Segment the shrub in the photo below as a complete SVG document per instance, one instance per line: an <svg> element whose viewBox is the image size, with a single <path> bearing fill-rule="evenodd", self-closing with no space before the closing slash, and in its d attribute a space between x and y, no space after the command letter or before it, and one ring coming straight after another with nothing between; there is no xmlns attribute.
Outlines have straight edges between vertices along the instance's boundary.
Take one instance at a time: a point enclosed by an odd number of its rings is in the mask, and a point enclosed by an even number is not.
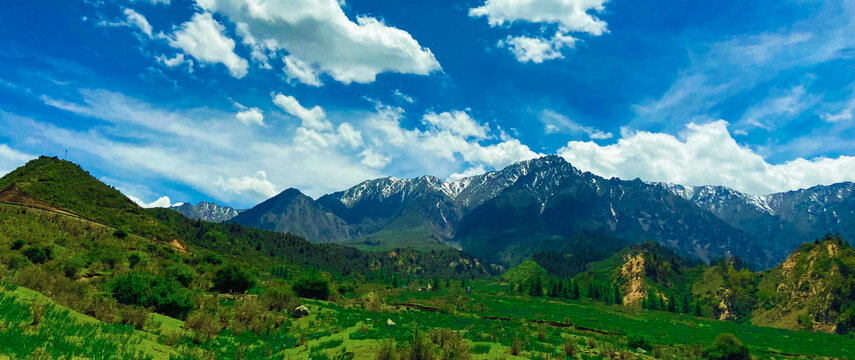
<svg viewBox="0 0 855 360"><path fill-rule="evenodd" d="M137 265L142 262L143 258L142 254L138 252L134 252L128 255L129 267L133 268Z"/></svg>
<svg viewBox="0 0 855 360"><path fill-rule="evenodd" d="M748 348L732 334L721 334L715 339L714 344L704 349L703 354L704 359L713 360L750 360L750 353Z"/></svg>
<svg viewBox="0 0 855 360"><path fill-rule="evenodd" d="M330 294L329 283L328 281L318 276L306 276L295 281L292 287L298 296L305 298L310 298L323 300L327 300Z"/></svg>
<svg viewBox="0 0 855 360"><path fill-rule="evenodd" d="M79 257L76 257L65 260L62 265L62 270L65 276L71 279L77 279L80 271L85 265L85 260Z"/></svg>
<svg viewBox="0 0 855 360"><path fill-rule="evenodd" d="M146 273L130 273L115 278L108 283L108 288L118 302L128 305L151 306L159 313L179 318L183 318L194 306L191 293L177 282L163 277L156 277Z"/></svg>
<svg viewBox="0 0 855 360"><path fill-rule="evenodd" d="M207 254L203 256L203 261L213 265L219 265L223 263L223 259L221 256L214 254Z"/></svg>
<svg viewBox="0 0 855 360"><path fill-rule="evenodd" d="M214 289L222 293L242 293L255 285L255 278L246 270L234 264L228 264L217 270L213 281L214 285Z"/></svg>
<svg viewBox="0 0 855 360"><path fill-rule="evenodd" d="M576 342L569 338L567 338L563 344L562 349L565 356L568 357L575 358L576 355L579 351L578 345Z"/></svg>
<svg viewBox="0 0 855 360"><path fill-rule="evenodd" d="M11 245L10 249L16 251L21 249L26 243L23 239L17 239L19 240L15 240Z"/></svg>
<svg viewBox="0 0 855 360"><path fill-rule="evenodd" d="M185 327L193 331L193 339L196 344L204 343L218 334L222 328L218 321L212 316L202 311L195 311L188 316L185 322Z"/></svg>
<svg viewBox="0 0 855 360"><path fill-rule="evenodd" d="M653 341L645 335L641 334L629 334L627 338L629 348L640 348L648 351L653 349Z"/></svg>
<svg viewBox="0 0 855 360"><path fill-rule="evenodd" d="M131 273L113 279L108 285L109 288L115 299L122 304L135 305L142 305L147 302L146 295L146 288L149 281L148 277L141 273Z"/></svg>
<svg viewBox="0 0 855 360"><path fill-rule="evenodd" d="M395 343L390 340L387 340L382 342L380 347L375 355L375 360L395 360L397 357L397 353Z"/></svg>
<svg viewBox="0 0 855 360"><path fill-rule="evenodd" d="M25 255L32 263L39 264L45 263L53 258L52 248L48 247L38 246L30 246L23 250L24 257Z"/></svg>
<svg viewBox="0 0 855 360"><path fill-rule="evenodd" d="M47 305L43 302L38 299L33 299L31 306L31 311L33 319L30 325L38 326L45 313Z"/></svg>
<svg viewBox="0 0 855 360"><path fill-rule="evenodd" d="M123 229L116 229L113 234L113 236L119 239L124 239L128 237L129 233L127 230Z"/></svg>
<svg viewBox="0 0 855 360"><path fill-rule="evenodd" d="M295 300L292 293L283 287L273 287L267 289L261 297L261 301L268 310L273 311L280 311L293 308L291 305Z"/></svg>
<svg viewBox="0 0 855 360"><path fill-rule="evenodd" d="M148 319L148 312L144 308L132 306L127 306L120 310L119 314L122 324L129 325L133 326L135 329L142 330L144 327Z"/></svg>
<svg viewBox="0 0 855 360"><path fill-rule="evenodd" d="M195 271L189 266L185 264L175 264L168 267L164 270L166 277L176 281L185 287L186 287L192 282L196 275Z"/></svg>

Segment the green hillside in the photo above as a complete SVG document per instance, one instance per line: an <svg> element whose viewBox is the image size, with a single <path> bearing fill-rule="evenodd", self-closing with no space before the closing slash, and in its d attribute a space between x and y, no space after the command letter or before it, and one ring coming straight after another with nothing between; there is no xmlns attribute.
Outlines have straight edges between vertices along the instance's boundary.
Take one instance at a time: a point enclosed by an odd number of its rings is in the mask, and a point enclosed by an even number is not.
<svg viewBox="0 0 855 360"><path fill-rule="evenodd" d="M10 202L63 212L67 212L114 227L121 228L142 236L165 241L172 241L177 237L172 230L148 216L145 211L116 189L102 183L74 163L53 157L42 156L13 171L0 179L0 202Z"/></svg>

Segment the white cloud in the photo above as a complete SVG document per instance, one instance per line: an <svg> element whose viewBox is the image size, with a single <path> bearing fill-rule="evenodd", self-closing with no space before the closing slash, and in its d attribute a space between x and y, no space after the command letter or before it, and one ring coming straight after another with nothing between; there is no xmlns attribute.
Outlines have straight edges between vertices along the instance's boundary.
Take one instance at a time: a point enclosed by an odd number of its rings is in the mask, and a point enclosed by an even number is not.
<svg viewBox="0 0 855 360"><path fill-rule="evenodd" d="M169 5L171 2L171 0L129 0L132 2L143 2L148 3L154 5L159 5L157 4L165 5Z"/></svg>
<svg viewBox="0 0 855 360"><path fill-rule="evenodd" d="M0 176L2 176L22 165L29 160L35 158L35 156L20 152L12 148L5 144L0 144Z"/></svg>
<svg viewBox="0 0 855 360"><path fill-rule="evenodd" d="M820 118L825 121L831 123L836 123L849 121L853 119L853 113L855 113L855 93L853 93L849 99L843 102L836 104L832 104L839 110L833 111L827 111L820 114Z"/></svg>
<svg viewBox="0 0 855 360"><path fill-rule="evenodd" d="M312 66L305 62L292 56L287 56L283 58L285 65L283 70L286 74L289 80L295 80L304 84L317 87L323 85L319 77L319 72L312 67Z"/></svg>
<svg viewBox="0 0 855 360"><path fill-rule="evenodd" d="M81 153L101 160L101 170L121 181L139 183L166 183L189 187L218 201L238 206L252 205L286 187L296 187L313 197L348 188L364 180L389 175L408 177L430 174L442 177L470 168L494 169L539 155L509 135L476 120L464 111L452 111L407 115L403 109L376 103L372 110L347 110L332 114L333 122L321 107L306 108L287 95L273 96L279 106L302 117L300 126L290 126L272 131L259 131L257 126L236 126L235 112L201 108L175 109L170 105L154 105L113 92L102 90L80 90L80 100L73 102L42 96L41 101L65 112L58 124L18 118L13 119L0 113L0 128L14 126L21 139ZM143 189L123 184L128 193L150 201L164 193L163 189ZM77 116L94 119L86 129L74 129L63 124L75 123ZM239 112L250 109L233 102Z"/></svg>
<svg viewBox="0 0 855 360"><path fill-rule="evenodd" d="M452 182L461 179L469 177L475 176L486 173L487 170L482 166L472 167L468 168L462 172L457 173L453 173L445 180L448 182Z"/></svg>
<svg viewBox="0 0 855 360"><path fill-rule="evenodd" d="M257 108L253 107L237 113L236 118L244 124L247 125L252 125L265 126L264 121L264 117L261 111Z"/></svg>
<svg viewBox="0 0 855 360"><path fill-rule="evenodd" d="M152 38L152 28L150 24L144 16L129 8L125 8L123 12L125 14L127 23L131 26L136 27L150 38Z"/></svg>
<svg viewBox="0 0 855 360"><path fill-rule="evenodd" d="M782 93L774 94L760 103L749 108L743 115L740 124L749 127L757 127L770 130L782 123L799 115L819 101L818 97L806 93L804 86L799 86L793 87Z"/></svg>
<svg viewBox="0 0 855 360"><path fill-rule="evenodd" d="M590 139L599 140L609 139L613 137L612 133L603 131L592 127L580 125L565 115L556 112L548 109L542 111L539 117L540 121L544 124L546 134L553 133L562 132L574 134L586 134Z"/></svg>
<svg viewBox="0 0 855 360"><path fill-rule="evenodd" d="M448 166L458 166L458 158L474 166L484 165L493 168L500 168L514 162L533 158L540 156L514 138L505 138L501 142L490 144L480 143L490 138L489 127L476 121L463 111L453 111L437 114L430 112L423 117L423 121L430 126L425 130L403 128L400 122L403 118L404 113L402 109L378 104L376 115L367 120L364 131L378 141L378 145L396 157L405 157L410 160L410 166L420 166L422 173L438 174L449 173ZM377 152L384 152L377 148Z"/></svg>
<svg viewBox="0 0 855 360"><path fill-rule="evenodd" d="M172 206L171 202L169 197L163 196L159 198L153 202L147 203L140 199L134 196L130 195L125 195L135 203L141 207L146 208L168 208Z"/></svg>
<svg viewBox="0 0 855 360"><path fill-rule="evenodd" d="M372 148L366 148L359 154L362 158L361 163L367 166L374 168L381 168L387 165L391 161L390 157L374 152Z"/></svg>
<svg viewBox="0 0 855 360"><path fill-rule="evenodd" d="M240 178L229 178L225 180L223 178L219 178L215 183L215 185L219 186L225 191L241 195L247 193L258 195L265 198L269 198L276 195L278 193L277 188L274 184L267 180L267 173L261 169L253 176L244 176Z"/></svg>
<svg viewBox="0 0 855 360"><path fill-rule="evenodd" d="M616 144L601 146L593 142L571 141L557 152L576 167L606 177L619 177L625 179L639 178L649 181L661 181L689 185L723 185L752 194L765 194L809 187L819 184L830 184L855 179L855 157L842 156L837 158L796 159L782 164L771 164L754 151L737 143L728 131L726 121L721 120L702 124L690 123L680 138L664 133L639 132L625 135Z"/></svg>
<svg viewBox="0 0 855 360"><path fill-rule="evenodd" d="M332 128L332 124L326 119L326 114L321 106L315 106L310 109L304 107L299 103L297 99L291 96L280 94L275 94L273 101L274 103L289 114L301 120L303 127L316 130L327 130Z"/></svg>
<svg viewBox="0 0 855 360"><path fill-rule="evenodd" d="M225 27L219 23L208 13L197 13L189 21L185 23L168 38L169 45L180 50L204 63L221 63L226 66L233 77L242 78L248 73L248 62L235 53L235 42L224 34Z"/></svg>
<svg viewBox="0 0 855 360"><path fill-rule="evenodd" d="M409 103L414 103L415 99L412 97L404 93L399 89L395 89L392 93L395 97L397 99L404 102Z"/></svg>
<svg viewBox="0 0 855 360"><path fill-rule="evenodd" d="M137 29L149 38L153 37L152 27L144 16L130 8L126 8L122 10L125 18L121 20L110 21L104 20L100 21L97 25L107 27L128 27Z"/></svg>
<svg viewBox="0 0 855 360"><path fill-rule="evenodd" d="M566 48L573 49L575 46L576 39L571 36L558 32L550 39L539 37L515 36L509 36L504 40L500 40L496 45L501 48L506 48L513 53L517 60L522 63L531 62L538 63L548 60L564 58L562 51Z"/></svg>
<svg viewBox="0 0 855 360"><path fill-rule="evenodd" d="M480 124L472 119L465 111L456 111L444 112L438 114L433 112L426 113L423 117L423 122L441 131L446 130L463 138L468 138L472 137L478 139L485 139L489 130L489 126Z"/></svg>
<svg viewBox="0 0 855 360"><path fill-rule="evenodd" d="M279 1L231 0L197 0L197 5L203 9L225 15L240 28L243 37L251 36L254 41L244 41L257 49L256 54L278 53L281 49L288 53L285 72L294 79L315 86L320 84L316 74L324 73L343 83L369 83L374 81L377 74L385 72L426 75L441 68L430 50L422 47L408 32L387 25L374 18L366 16L355 16L355 23L342 11L342 3L336 0L301 0Z"/></svg>
<svg viewBox="0 0 855 360"><path fill-rule="evenodd" d="M192 66L193 62L189 59L185 59L184 54L178 53L174 57L170 58L164 55L159 55L155 57L156 61L161 64L165 65L167 67L172 68L187 63L190 67L192 73Z"/></svg>
<svg viewBox="0 0 855 360"><path fill-rule="evenodd" d="M486 16L491 26L501 26L505 24L520 21L535 23L546 23L557 24L565 31L582 32L597 36L607 32L607 24L590 13L593 12L601 12L605 9L604 4L608 0L488 0L481 6L470 9L469 14L474 17Z"/></svg>

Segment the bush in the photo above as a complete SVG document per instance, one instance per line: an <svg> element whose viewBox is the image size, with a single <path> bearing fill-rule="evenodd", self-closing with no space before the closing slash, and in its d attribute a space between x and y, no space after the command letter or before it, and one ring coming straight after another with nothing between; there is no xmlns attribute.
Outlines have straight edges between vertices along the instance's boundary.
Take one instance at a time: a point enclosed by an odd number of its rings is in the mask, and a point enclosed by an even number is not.
<svg viewBox="0 0 855 360"><path fill-rule="evenodd" d="M26 243L23 239L20 239L16 240L11 244L10 249L14 251L20 250Z"/></svg>
<svg viewBox="0 0 855 360"><path fill-rule="evenodd" d="M174 280L186 287L191 283L196 276L195 271L189 266L185 264L174 264L174 265L167 267L164 271L167 278Z"/></svg>
<svg viewBox="0 0 855 360"><path fill-rule="evenodd" d="M135 266L139 264L143 261L143 257L141 253L137 252L134 252L130 254L129 253L128 258L130 268L134 268Z"/></svg>
<svg viewBox="0 0 855 360"><path fill-rule="evenodd" d="M48 247L38 246L29 246L22 252L32 263L39 264L45 263L53 258L52 248Z"/></svg>
<svg viewBox="0 0 855 360"><path fill-rule="evenodd" d="M219 265L223 263L223 259L221 256L214 254L207 254L203 256L203 261L210 264L215 265Z"/></svg>
<svg viewBox="0 0 855 360"><path fill-rule="evenodd" d="M291 306L295 299L292 293L283 287L273 287L267 289L261 297L262 302L269 311L279 311L294 308Z"/></svg>
<svg viewBox="0 0 855 360"><path fill-rule="evenodd" d="M234 264L228 264L217 270L214 280L214 289L222 293L242 293L255 285L255 278L248 272L244 269Z"/></svg>
<svg viewBox="0 0 855 360"><path fill-rule="evenodd" d="M177 282L163 277L156 277L146 273L129 273L113 279L108 283L108 287L116 300L122 304L149 307L154 307L156 312L173 317L182 318L194 307L191 293Z"/></svg>
<svg viewBox="0 0 855 360"><path fill-rule="evenodd" d="M715 340L714 344L704 349L703 354L704 359L713 360L750 360L750 353L748 348L732 334L720 334Z"/></svg>
<svg viewBox="0 0 855 360"><path fill-rule="evenodd" d="M128 237L129 233L127 230L121 229L116 229L113 234L113 236L119 239L124 239Z"/></svg>
<svg viewBox="0 0 855 360"><path fill-rule="evenodd" d="M79 257L75 257L65 260L62 265L62 270L65 276L71 279L78 279L80 270L85 266L85 260Z"/></svg>
<svg viewBox="0 0 855 360"><path fill-rule="evenodd" d="M196 344L204 343L218 334L222 328L218 321L212 316L202 311L195 311L188 316L184 327L193 331L193 339Z"/></svg>
<svg viewBox="0 0 855 360"><path fill-rule="evenodd" d="M122 324L129 325L133 326L135 329L142 330L145 326L148 319L148 312L146 309L139 307L129 306L124 308L119 311L120 320Z"/></svg>
<svg viewBox="0 0 855 360"><path fill-rule="evenodd" d="M648 337L642 334L629 334L627 338L629 347L634 349L639 348L649 351L653 349L653 341Z"/></svg>
<svg viewBox="0 0 855 360"><path fill-rule="evenodd" d="M327 300L330 294L329 283L328 281L318 276L306 276L308 277L303 277L294 282L292 288L298 296L305 298L310 298L323 300Z"/></svg>

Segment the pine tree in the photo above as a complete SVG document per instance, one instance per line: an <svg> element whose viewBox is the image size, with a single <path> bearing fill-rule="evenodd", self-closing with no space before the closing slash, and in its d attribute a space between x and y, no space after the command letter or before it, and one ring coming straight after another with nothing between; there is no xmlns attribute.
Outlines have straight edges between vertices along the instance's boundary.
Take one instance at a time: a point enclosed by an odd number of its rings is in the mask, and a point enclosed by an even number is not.
<svg viewBox="0 0 855 360"><path fill-rule="evenodd" d="M700 301L697 301L695 302L694 315L698 317L702 317L703 315L703 311L702 306Z"/></svg>
<svg viewBox="0 0 855 360"><path fill-rule="evenodd" d="M571 299L574 300L579 300L580 296L581 297L579 284L577 280L573 279L572 281L571 279Z"/></svg>
<svg viewBox="0 0 855 360"><path fill-rule="evenodd" d="M615 283L613 292L614 296L614 303L620 305L624 304L623 303L623 297L620 288L619 284Z"/></svg>
<svg viewBox="0 0 855 360"><path fill-rule="evenodd" d="M530 288L529 295L539 297L543 295L543 291L542 280L540 276L540 274L536 274L530 285Z"/></svg>
<svg viewBox="0 0 855 360"><path fill-rule="evenodd" d="M433 285L434 291L438 291L440 288L440 281L438 277L435 277L433 283Z"/></svg>
<svg viewBox="0 0 855 360"><path fill-rule="evenodd" d="M690 314L692 311L690 295L686 294L682 297L682 309L683 313L688 314Z"/></svg>
<svg viewBox="0 0 855 360"><path fill-rule="evenodd" d="M679 312L678 303L678 302L677 298L675 294L673 294L669 297L668 302L668 311L671 312L675 312L675 313Z"/></svg>
<svg viewBox="0 0 855 360"><path fill-rule="evenodd" d="M396 275L392 277L392 287L394 288L398 288L400 284L399 285L399 280L397 276Z"/></svg>

